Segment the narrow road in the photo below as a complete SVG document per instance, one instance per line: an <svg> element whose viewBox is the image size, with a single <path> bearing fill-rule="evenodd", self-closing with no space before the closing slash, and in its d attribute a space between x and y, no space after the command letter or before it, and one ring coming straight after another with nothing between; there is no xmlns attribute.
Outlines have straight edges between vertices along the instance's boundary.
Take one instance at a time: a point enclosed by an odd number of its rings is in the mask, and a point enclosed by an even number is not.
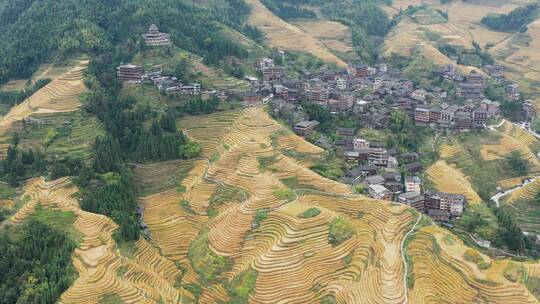
<svg viewBox="0 0 540 304"><path fill-rule="evenodd" d="M408 289L407 282L408 266L405 255L404 250L404 248L405 242L410 234L413 233L421 218L422 218L422 214L419 214L418 218L413 226L405 235L401 243L400 250L400 251L404 266L404 280L403 278L404 289L405 299L403 303L406 304L408 303Z"/></svg>
<svg viewBox="0 0 540 304"><path fill-rule="evenodd" d="M516 187L508 190L507 191L498 193L492 196L490 199L492 201L496 204L497 208L500 208L500 204L499 202L500 198L501 198L518 190L522 188L532 181L537 178L540 178L540 176L536 176L536 177L531 178L524 181L522 185ZM526 128L524 125L515 123L513 122L509 122L512 124L517 127L521 128L538 139L540 139L540 135L529 128ZM488 126L489 129L495 132L501 132L496 129L496 128L500 127L507 121L503 118L500 123L496 125L492 125Z"/></svg>

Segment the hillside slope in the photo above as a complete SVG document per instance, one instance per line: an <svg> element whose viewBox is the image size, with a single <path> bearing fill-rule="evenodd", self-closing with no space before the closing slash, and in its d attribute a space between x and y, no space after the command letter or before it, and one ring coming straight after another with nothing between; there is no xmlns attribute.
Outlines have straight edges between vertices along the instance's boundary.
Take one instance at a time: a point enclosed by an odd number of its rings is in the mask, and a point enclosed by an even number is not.
<svg viewBox="0 0 540 304"><path fill-rule="evenodd" d="M258 0L247 0L246 2L251 5L252 9L248 21L252 25L263 31L266 35L270 46L285 50L302 51L308 52L328 63L334 63L342 67L346 65L343 61L335 56L322 42L318 40L309 33L302 30L296 26L285 21L275 15L269 10Z"/></svg>
<svg viewBox="0 0 540 304"><path fill-rule="evenodd" d="M320 156L321 150L304 141L275 122L260 108L183 118L181 125L188 135L203 144L203 158L186 161L172 161L138 166L135 171L142 193L143 220L148 225L149 241L142 239L128 247L116 243L112 237L116 224L106 217L82 211L73 197L77 190L66 177L49 183L40 178L30 181L25 188L26 203L10 220L15 223L23 221L38 206L73 211L77 217L74 227L84 236L72 259L80 276L61 297L61 303L91 303L113 301L128 303L207 303L226 302L277 303L309 303L327 301L350 303L423 303L443 302L537 303L523 283L540 277L537 265L493 260L481 254L480 259L490 266L480 266L478 258L474 263L468 258L473 252L447 231L436 227L426 218L405 206L370 199L350 193L348 187L315 174L303 165ZM507 276L515 269L531 269L512 276ZM291 159L289 149L300 151Z"/></svg>

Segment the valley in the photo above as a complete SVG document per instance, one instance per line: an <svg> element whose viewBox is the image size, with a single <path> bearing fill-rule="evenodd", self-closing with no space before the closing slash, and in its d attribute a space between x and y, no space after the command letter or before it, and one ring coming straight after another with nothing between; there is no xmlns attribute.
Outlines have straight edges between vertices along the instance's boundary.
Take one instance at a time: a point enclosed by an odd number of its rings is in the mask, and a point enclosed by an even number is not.
<svg viewBox="0 0 540 304"><path fill-rule="evenodd" d="M9 42L0 48L0 303L413 303L538 303L540 299L540 150L538 45L540 22L536 9L524 25L509 31L496 30L482 18L509 13L536 2L532 0L417 0L320 2L315 0L285 0L141 1L135 6L130 1L68 1L61 6L51 0L23 3L7 0L0 7L1 38Z"/></svg>

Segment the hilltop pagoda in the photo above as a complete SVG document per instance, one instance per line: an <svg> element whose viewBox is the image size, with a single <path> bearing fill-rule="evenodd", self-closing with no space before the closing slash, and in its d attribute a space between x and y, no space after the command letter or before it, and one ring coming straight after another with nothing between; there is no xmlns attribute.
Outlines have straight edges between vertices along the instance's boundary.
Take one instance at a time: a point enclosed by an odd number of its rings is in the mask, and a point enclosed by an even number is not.
<svg viewBox="0 0 540 304"><path fill-rule="evenodd" d="M147 32L148 33L141 35L144 37L145 41L148 46L153 46L170 45L171 41L170 38L170 34L164 33L159 32L159 28L154 24L151 24Z"/></svg>

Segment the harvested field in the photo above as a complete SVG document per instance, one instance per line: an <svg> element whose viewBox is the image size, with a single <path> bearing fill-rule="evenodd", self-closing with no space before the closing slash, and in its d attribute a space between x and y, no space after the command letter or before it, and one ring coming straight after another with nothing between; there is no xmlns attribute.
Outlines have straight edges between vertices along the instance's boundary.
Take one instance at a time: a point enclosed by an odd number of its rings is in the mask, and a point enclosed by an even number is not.
<svg viewBox="0 0 540 304"><path fill-rule="evenodd" d="M538 303L535 298L524 285L514 283L505 278L502 273L508 262L504 261L493 261L485 255L478 256L489 267L483 270L481 264L468 261L464 258L469 250L461 241L444 230L435 226L423 228L417 232L409 244L407 250L412 268L410 273L415 277L408 282L412 286L410 301L414 303L437 303L441 302L464 303L474 303L482 299L488 303ZM436 258L425 258L430 255Z"/></svg>
<svg viewBox="0 0 540 304"><path fill-rule="evenodd" d="M393 54L398 54L404 56L411 56L416 50L420 50L425 57L431 60L438 65L450 64L454 62L438 50L436 46L436 42L444 42L449 44L467 47L468 48L472 47L471 40L468 40L465 32L451 23L446 23L432 24L428 26L422 25L417 23L408 16L404 16L401 22L387 35L383 48L383 52L385 56L390 56ZM466 74L475 67L457 65L457 69Z"/></svg>
<svg viewBox="0 0 540 304"><path fill-rule="evenodd" d="M353 195L347 186L317 175L283 151L284 147L297 147L305 153L318 154L320 150L288 132L259 108L181 118L181 127L189 136L202 144L204 157L199 159L136 165L134 169L136 180L144 196L139 201L144 210L142 218L148 229L150 241L142 239L132 244L116 244L112 237L117 225L106 217L81 210L75 197L77 190L66 177L49 183L40 178L29 181L25 188L25 203L10 221L17 224L33 213L39 201L42 207L71 211L76 215L75 228L81 235L81 242L73 256L73 262L80 276L61 297L61 303L97 303L113 299L128 303L209 303L247 301L251 303L315 303L333 299L340 303L403 303L407 296L410 302L428 302L458 296L464 302L475 302L475 294L493 303L533 303L533 299L523 284L508 282L501 273L507 267L502 264L483 271L463 256L468 249L456 239L445 244L448 232L434 227L423 228L405 239L420 214L404 206ZM407 265L402 258L402 243L408 257ZM483 261L492 262L489 258L482 256ZM430 224L422 219L421 226ZM482 280L492 280L495 285Z"/></svg>
<svg viewBox="0 0 540 304"><path fill-rule="evenodd" d="M252 9L248 22L264 32L270 46L286 50L301 51L308 52L328 63L334 63L342 67L347 66L344 62L331 53L325 45L310 34L305 32L299 28L283 20L276 16L270 11L258 0L248 0L247 3L251 5Z"/></svg>
<svg viewBox="0 0 540 304"><path fill-rule="evenodd" d="M464 195L469 203L476 204L481 202L481 199L473 189L467 177L458 169L450 165L445 160L439 160L426 170L426 178L433 182L438 191L460 194Z"/></svg>
<svg viewBox="0 0 540 304"><path fill-rule="evenodd" d="M0 85L0 91L5 91L3 92L12 91L16 91L24 89L26 85L27 81L26 79L12 79L4 84Z"/></svg>
<svg viewBox="0 0 540 304"><path fill-rule="evenodd" d="M540 163L537 157L531 150L530 145L536 144L538 141L531 135L520 128L515 126L508 122L503 125L503 130L498 133L502 135L499 141L492 144L483 144L480 151L483 159L487 161L494 160L503 159L513 151L520 151L523 158L530 162L531 166L531 171L536 171L540 169Z"/></svg>
<svg viewBox="0 0 540 304"><path fill-rule="evenodd" d="M520 201L530 202L533 201L540 190L540 178L539 178L534 179L534 180L518 190L513 192L509 196L505 201L509 203L512 203Z"/></svg>
<svg viewBox="0 0 540 304"><path fill-rule="evenodd" d="M115 295L126 303L155 303L161 300L170 303L180 301L181 292L173 286L176 279L180 274L180 270L170 261L160 256L158 251L142 238L138 242L133 244L133 253L128 256L123 254L118 248L111 236L117 225L107 217L87 212L80 209L77 200L72 196L78 191L66 177L50 182L46 182L42 179L35 179L29 182L25 188L25 195L31 198L28 203L13 216L11 221L16 224L21 222L32 213L38 201L43 208L56 208L61 210L74 212L76 216L74 227L81 236L81 241L73 256L72 262L80 275L75 281L62 295L60 299L60 303L98 303L108 295Z"/></svg>
<svg viewBox="0 0 540 304"><path fill-rule="evenodd" d="M320 150L285 130L258 107L245 110L182 118L181 125L184 131L203 146L203 154L208 160L197 160L180 182L184 191L167 190L144 197L141 202L145 209L144 218L154 242L164 256L185 269L181 286L198 286L201 292L190 297L202 303L229 302L232 298L223 282L234 280L247 272L256 271L256 281L247 298L252 303L271 303L280 302L303 303L319 302L329 297L339 302L351 303L359 301L394 303L404 302L404 266L399 245L417 215L406 208L352 195L347 187L313 173L302 163L284 153L292 148L306 153L317 154ZM492 292L488 284L477 284L475 275L488 277L472 269L451 287L465 299L477 289L486 294ZM515 295L524 303L531 302L524 286L501 281L498 286L504 290L499 293L487 296L494 302L503 302ZM351 229L349 237L337 244L329 243L330 228L337 218L343 219ZM421 280L439 271L435 268L424 269L419 262L416 278L421 282L408 292L410 298L422 293L431 282ZM175 174L164 164L153 164L146 168L140 167L137 176L151 170L149 179L154 182L168 179L157 176ZM431 260L443 265L457 276L461 275L451 267L456 263L465 263L464 267L473 267L461 257L457 262L433 249ZM312 217L298 216L313 208L318 210ZM206 255L209 264L195 256L195 252ZM463 183L464 177L459 176L458 184ZM448 291L437 290L442 296ZM443 271L440 279L445 280Z"/></svg>
<svg viewBox="0 0 540 304"><path fill-rule="evenodd" d="M318 21L305 21L293 22L292 24L298 27L310 35L311 35L323 43L329 49L342 52L353 52L351 33L347 27L341 23L333 21L320 20Z"/></svg>
<svg viewBox="0 0 540 304"><path fill-rule="evenodd" d="M4 116L0 120L0 150L3 154L7 148L9 140L9 132L12 126L26 118L34 115L73 112L81 106L79 95L85 91L86 89L83 83L83 73L89 61L81 61L78 65L61 76L54 80L21 103L15 106Z"/></svg>
<svg viewBox="0 0 540 304"><path fill-rule="evenodd" d="M503 189L509 189L513 188L522 184L524 180L528 178L527 176L522 176L520 177L510 178L499 181L499 186Z"/></svg>

